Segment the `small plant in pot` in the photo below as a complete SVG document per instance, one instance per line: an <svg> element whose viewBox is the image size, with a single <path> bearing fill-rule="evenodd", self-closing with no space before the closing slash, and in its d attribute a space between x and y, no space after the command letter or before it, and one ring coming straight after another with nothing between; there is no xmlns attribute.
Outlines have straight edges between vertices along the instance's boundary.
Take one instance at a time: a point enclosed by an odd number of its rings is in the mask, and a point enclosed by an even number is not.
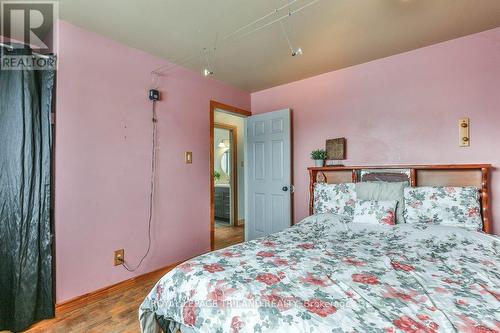
<svg viewBox="0 0 500 333"><path fill-rule="evenodd" d="M320 167L324 166L324 162L327 157L327 153L326 151L322 149L318 149L311 152L311 158L315 161L315 165L316 167Z"/></svg>
<svg viewBox="0 0 500 333"><path fill-rule="evenodd" d="M219 172L216 170L214 170L214 178L215 182L218 182L220 180L221 176L220 172Z"/></svg>

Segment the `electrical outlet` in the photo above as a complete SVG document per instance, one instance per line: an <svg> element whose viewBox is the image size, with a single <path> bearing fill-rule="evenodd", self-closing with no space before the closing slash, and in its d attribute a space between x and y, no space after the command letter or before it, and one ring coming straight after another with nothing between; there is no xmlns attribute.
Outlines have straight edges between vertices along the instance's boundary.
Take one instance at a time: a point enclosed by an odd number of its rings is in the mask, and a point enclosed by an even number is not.
<svg viewBox="0 0 500 333"><path fill-rule="evenodd" d="M120 265L124 263L124 249L119 249L114 252L114 266L116 266Z"/></svg>
<svg viewBox="0 0 500 333"><path fill-rule="evenodd" d="M186 152L185 155L185 163L188 164L192 164L192 152Z"/></svg>

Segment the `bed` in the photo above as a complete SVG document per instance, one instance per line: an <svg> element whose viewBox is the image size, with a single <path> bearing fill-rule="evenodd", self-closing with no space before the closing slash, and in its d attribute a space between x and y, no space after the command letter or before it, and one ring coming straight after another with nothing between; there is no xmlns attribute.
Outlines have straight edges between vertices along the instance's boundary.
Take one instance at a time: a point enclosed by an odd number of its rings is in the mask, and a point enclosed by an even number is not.
<svg viewBox="0 0 500 333"><path fill-rule="evenodd" d="M139 310L141 326L143 332L253 332L497 332L500 328L500 242L497 236L453 226L420 223L388 225L360 223L348 223L343 215L316 212L312 209L313 214L287 230L262 238L203 255L183 263L164 276L145 299ZM383 171L377 177L393 176L398 173L407 174L410 187L418 187L427 182L447 186L477 186L479 193L482 225L485 230L491 230L488 202L488 165L455 166L416 166L328 168L313 168L309 170L313 189L316 183L343 183L349 175L352 182L360 181L366 169ZM314 188L311 192L311 207L314 206Z"/></svg>

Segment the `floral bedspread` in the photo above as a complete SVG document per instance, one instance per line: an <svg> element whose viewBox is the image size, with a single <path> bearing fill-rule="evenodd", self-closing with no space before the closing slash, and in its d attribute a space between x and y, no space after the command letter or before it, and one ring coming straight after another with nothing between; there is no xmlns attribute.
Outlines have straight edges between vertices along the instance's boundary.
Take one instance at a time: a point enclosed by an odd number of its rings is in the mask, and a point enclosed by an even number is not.
<svg viewBox="0 0 500 333"><path fill-rule="evenodd" d="M204 255L183 263L163 277L148 295L140 309L143 331L153 331L159 328L157 318L172 329L180 327L189 332L287 332L427 332L500 332L500 242L498 237L454 227L410 224L393 226L341 223L336 216L327 214L308 217L298 224L282 232Z"/></svg>

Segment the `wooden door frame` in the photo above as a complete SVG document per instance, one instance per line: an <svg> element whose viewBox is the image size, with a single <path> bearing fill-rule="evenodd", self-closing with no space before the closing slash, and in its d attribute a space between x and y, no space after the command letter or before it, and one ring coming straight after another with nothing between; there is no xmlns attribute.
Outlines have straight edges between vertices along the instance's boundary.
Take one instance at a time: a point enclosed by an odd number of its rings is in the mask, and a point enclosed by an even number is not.
<svg viewBox="0 0 500 333"><path fill-rule="evenodd" d="M210 207L209 211L210 235L210 248L212 252L214 249L215 219L214 212L215 214L214 195L215 188L214 175L214 134L215 122L214 120L215 110L218 109L231 113L247 117L252 115L250 111L242 109L229 105L215 101L211 100L210 102L209 115L209 124L210 138L209 142L210 146L209 163L210 185ZM236 161L236 168L237 166L237 157L232 160ZM233 205L237 205L237 200L234 200L235 204ZM237 215L235 221L237 224ZM236 176L234 181L237 182ZM237 156L237 153L234 155Z"/></svg>

